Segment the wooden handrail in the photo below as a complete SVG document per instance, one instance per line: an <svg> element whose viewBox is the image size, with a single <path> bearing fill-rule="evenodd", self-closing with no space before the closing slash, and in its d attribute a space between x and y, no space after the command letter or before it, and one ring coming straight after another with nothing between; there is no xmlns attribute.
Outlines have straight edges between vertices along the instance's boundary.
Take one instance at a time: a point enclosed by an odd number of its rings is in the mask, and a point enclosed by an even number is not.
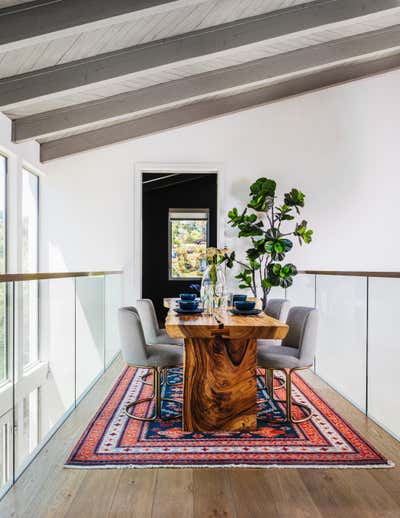
<svg viewBox="0 0 400 518"><path fill-rule="evenodd" d="M400 278L400 272L373 271L347 271L325 270L299 270L298 273L303 274L325 275L348 276L378 277L396 278Z"/></svg>
<svg viewBox="0 0 400 518"><path fill-rule="evenodd" d="M35 280L58 279L64 278L85 277L90 277L103 276L121 274L124 272L121 270L116 270L114 271L73 272L57 272L51 273L47 272L33 273L9 274L0 274L0 282L26 281Z"/></svg>

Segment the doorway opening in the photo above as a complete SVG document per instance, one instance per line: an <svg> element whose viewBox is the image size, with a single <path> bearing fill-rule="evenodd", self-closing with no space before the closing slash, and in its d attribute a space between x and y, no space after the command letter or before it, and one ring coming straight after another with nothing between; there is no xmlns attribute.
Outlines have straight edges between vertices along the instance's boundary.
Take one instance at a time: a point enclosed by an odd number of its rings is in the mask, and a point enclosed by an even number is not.
<svg viewBox="0 0 400 518"><path fill-rule="evenodd" d="M192 291L191 284L201 284L202 273L206 266L204 252L208 246L217 246L217 219L218 177L217 173L174 173L144 172L142 176L142 297L153 301L160 324L164 321L167 311L163 306L163 297L175 297L183 292Z"/></svg>

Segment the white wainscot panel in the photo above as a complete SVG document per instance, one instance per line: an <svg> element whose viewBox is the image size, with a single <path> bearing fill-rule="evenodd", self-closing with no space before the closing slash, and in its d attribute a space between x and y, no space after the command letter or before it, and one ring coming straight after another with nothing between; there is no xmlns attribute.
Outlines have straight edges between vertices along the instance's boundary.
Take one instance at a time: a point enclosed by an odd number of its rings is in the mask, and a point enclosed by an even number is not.
<svg viewBox="0 0 400 518"><path fill-rule="evenodd" d="M365 410L366 398L366 315L367 299L366 278L362 277L338 276L331 276L319 275L316 282L317 306L320 316L316 362L316 373L362 410Z"/></svg>
<svg viewBox="0 0 400 518"><path fill-rule="evenodd" d="M293 285L286 290L286 298L290 301L292 306L303 306L314 307L315 301L315 276L311 274L299 274L293 278Z"/></svg>
<svg viewBox="0 0 400 518"><path fill-rule="evenodd" d="M368 378L368 414L390 432L400 438L400 406L399 402L400 386L399 368L400 364L400 341L398 327L400 320L400 307L399 303L400 287L400 279L380 278L369 278L369 320L368 324L369 336L369 342L368 355L369 359Z"/></svg>

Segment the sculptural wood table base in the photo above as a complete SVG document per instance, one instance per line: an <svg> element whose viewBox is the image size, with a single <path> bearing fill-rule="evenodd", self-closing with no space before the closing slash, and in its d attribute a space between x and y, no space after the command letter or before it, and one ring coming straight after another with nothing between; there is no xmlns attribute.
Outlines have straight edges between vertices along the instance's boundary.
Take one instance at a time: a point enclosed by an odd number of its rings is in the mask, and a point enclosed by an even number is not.
<svg viewBox="0 0 400 518"><path fill-rule="evenodd" d="M257 392L255 384L257 340L253 339L244 340L236 339L232 340L219 336L212 338L185 338L184 389L183 422L183 429L189 431L206 431L227 430L231 431L250 430L255 430L257 426Z"/></svg>
<svg viewBox="0 0 400 518"><path fill-rule="evenodd" d="M236 431L255 430L257 426L257 383L256 376L257 338L282 339L286 334L288 329L287 325L264 314L253 317L234 316L224 310L212 316L196 315L182 316L170 311L166 320L166 330L171 337L185 339L184 379L183 400L183 430L191 432Z"/></svg>

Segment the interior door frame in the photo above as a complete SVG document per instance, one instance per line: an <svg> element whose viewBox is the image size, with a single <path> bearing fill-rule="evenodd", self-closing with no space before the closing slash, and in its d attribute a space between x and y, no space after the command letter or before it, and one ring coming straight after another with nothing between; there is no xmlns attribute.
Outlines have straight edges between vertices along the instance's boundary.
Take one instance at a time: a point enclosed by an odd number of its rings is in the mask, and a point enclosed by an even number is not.
<svg viewBox="0 0 400 518"><path fill-rule="evenodd" d="M134 187L133 212L133 275L134 299L142 297L142 224L143 220L142 215L142 178L144 173L166 173L193 174L217 174L217 246L222 248L225 244L225 227L224 223L225 211L223 200L224 200L224 168L222 163L211 163L207 162L197 163L163 163L139 162L135 164L133 181Z"/></svg>

